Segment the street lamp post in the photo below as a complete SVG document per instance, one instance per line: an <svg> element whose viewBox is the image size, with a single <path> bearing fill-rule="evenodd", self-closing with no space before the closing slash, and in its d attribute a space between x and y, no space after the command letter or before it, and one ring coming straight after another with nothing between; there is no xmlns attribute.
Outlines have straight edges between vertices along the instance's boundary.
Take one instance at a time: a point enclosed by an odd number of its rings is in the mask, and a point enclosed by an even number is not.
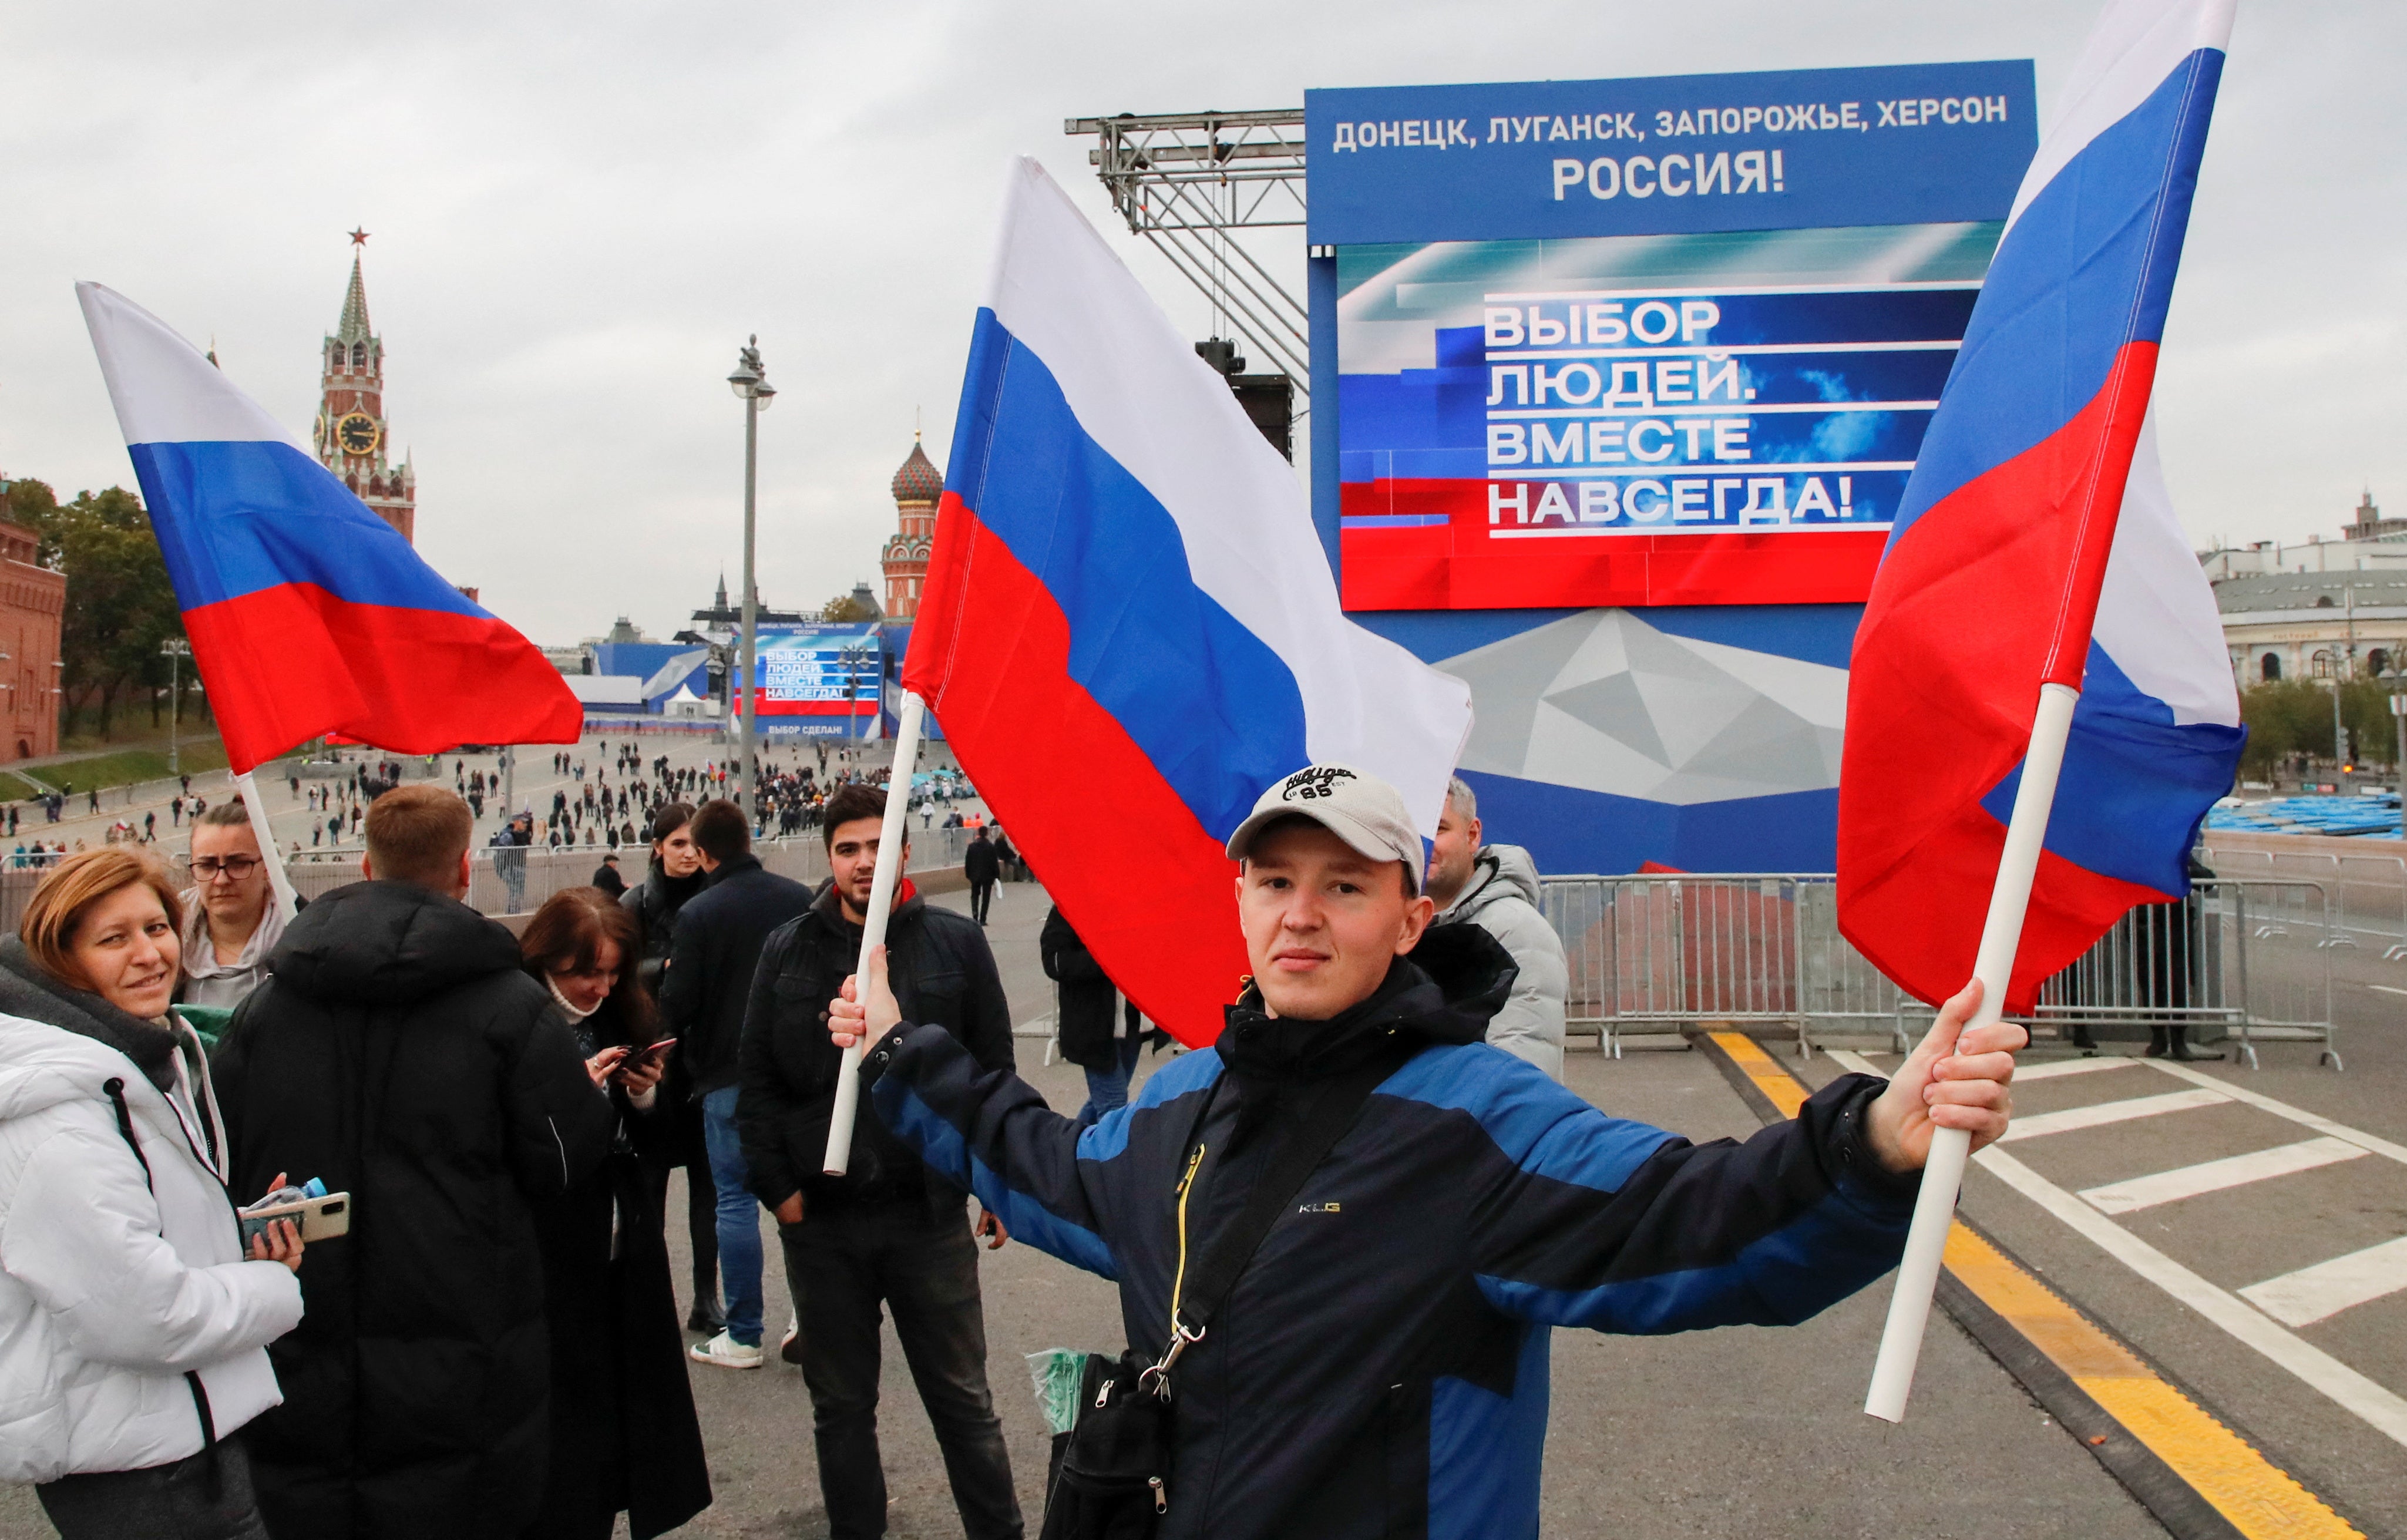
<svg viewBox="0 0 2407 1540"><path fill-rule="evenodd" d="M2402 839L2407 841L2407 693L2401 693L2407 687L2407 658L2401 658L2401 649L2393 648L2386 673L2390 689L2386 703L2393 717L2396 740L2394 772L2400 794L2400 820Z"/></svg>
<svg viewBox="0 0 2407 1540"><path fill-rule="evenodd" d="M182 638L169 638L162 644L161 652L171 660L171 707L168 769L171 776L179 775L179 744L178 740L180 681L180 661L191 656L189 642Z"/></svg>
<svg viewBox="0 0 2407 1540"><path fill-rule="evenodd" d="M766 381L754 334L739 352L739 363L727 380L735 395L746 403L746 421L740 667L742 707L738 727L741 776L737 800L748 824L753 818L757 772L757 692L754 677L757 650L758 612L755 572L757 460L757 429L759 414L769 406L776 392Z"/></svg>

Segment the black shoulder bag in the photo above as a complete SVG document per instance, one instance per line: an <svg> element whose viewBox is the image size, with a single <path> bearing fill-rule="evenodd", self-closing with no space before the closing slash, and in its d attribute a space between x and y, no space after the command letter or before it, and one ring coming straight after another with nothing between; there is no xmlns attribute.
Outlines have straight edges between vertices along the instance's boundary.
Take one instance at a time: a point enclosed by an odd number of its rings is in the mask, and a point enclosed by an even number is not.
<svg viewBox="0 0 2407 1540"><path fill-rule="evenodd" d="M1313 1087L1287 1138L1261 1174L1245 1207L1190 1271L1188 1264L1186 1208L1206 1152L1201 1135L1219 1082L1204 1099L1187 1143L1187 1156L1177 1188L1180 1277L1174 1290L1170 1337L1158 1356L1132 1348L1116 1359L1090 1354L1082 1381L1076 1417L1050 1481L1040 1540L1147 1540L1168 1510L1173 1408L1172 1372L1187 1348L1204 1338L1218 1312L1275 1223L1356 1118L1373 1091L1397 1068L1398 1055L1383 1052Z"/></svg>

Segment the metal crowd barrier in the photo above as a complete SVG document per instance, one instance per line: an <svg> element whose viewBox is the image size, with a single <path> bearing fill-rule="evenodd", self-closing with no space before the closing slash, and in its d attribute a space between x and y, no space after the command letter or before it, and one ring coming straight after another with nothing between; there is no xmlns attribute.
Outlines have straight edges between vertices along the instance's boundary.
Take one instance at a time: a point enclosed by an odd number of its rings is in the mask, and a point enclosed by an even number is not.
<svg viewBox="0 0 2407 1540"><path fill-rule="evenodd" d="M590 883L606 848L577 846L556 849L538 846L516 848L481 847L472 850L471 890L466 902L486 914L528 913L559 891ZM752 848L766 870L813 887L831 875L819 830L811 830L795 835L757 840ZM908 873L959 867L975 830L930 828L911 832ZM639 844L619 850L623 877L632 888L648 871L648 847ZM524 860L521 891L512 892L507 871L513 853ZM323 883L327 889L359 878L356 855L338 877ZM304 897L310 894L296 868L294 881Z"/></svg>
<svg viewBox="0 0 2407 1540"><path fill-rule="evenodd" d="M2259 836L2243 845L2220 839L2211 831L2203 837L2202 856L2208 865L2226 877L2267 877L2321 882L2332 896L2335 925L2357 937L2357 944L2386 952L2407 956L2407 856L2376 849L2360 851L2280 849L2277 842L2285 836Z"/></svg>
<svg viewBox="0 0 2407 1540"><path fill-rule="evenodd" d="M1566 1026L1574 1034L1594 1032L1603 1051L1619 1058L1625 1036L1677 1033L1702 1021L1787 1028L1804 1057L1824 1041L1878 1035L1901 1053L1933 1013L1886 978L1838 932L1834 877L1827 874L1628 875L1543 877L1543 909L1565 948L1570 975ZM2305 880L2223 878L2197 882L2189 901L2133 908L2078 961L2044 983L2027 1024L2037 1043L2145 1039L2150 1028L2183 1023L2199 1042L2232 1041L2242 1062L2257 1066L2258 1042L2315 1042L2320 1062L2343 1067L2333 1027L2331 961L2333 949L2357 946L2324 884Z"/></svg>

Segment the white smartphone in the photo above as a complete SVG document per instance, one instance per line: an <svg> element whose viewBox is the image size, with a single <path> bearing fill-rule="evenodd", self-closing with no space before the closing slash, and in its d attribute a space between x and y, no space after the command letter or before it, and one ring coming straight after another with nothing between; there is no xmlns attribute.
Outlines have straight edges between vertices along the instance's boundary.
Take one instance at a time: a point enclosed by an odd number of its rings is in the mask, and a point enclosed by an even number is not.
<svg viewBox="0 0 2407 1540"><path fill-rule="evenodd" d="M350 1196L346 1191L269 1207L240 1211L241 1243L247 1255L253 1236L262 1233L272 1220L282 1219L294 1219L305 1246L347 1234L350 1217Z"/></svg>

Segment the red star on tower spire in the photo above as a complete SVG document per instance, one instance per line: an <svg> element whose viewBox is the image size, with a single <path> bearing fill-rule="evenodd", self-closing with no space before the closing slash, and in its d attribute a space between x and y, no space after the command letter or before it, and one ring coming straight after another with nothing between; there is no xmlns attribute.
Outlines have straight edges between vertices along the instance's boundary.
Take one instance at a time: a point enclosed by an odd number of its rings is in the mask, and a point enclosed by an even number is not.
<svg viewBox="0 0 2407 1540"><path fill-rule="evenodd" d="M369 237L369 234L363 229L355 227L353 231L349 233L349 237L354 245L358 247L363 247L365 242Z"/></svg>

